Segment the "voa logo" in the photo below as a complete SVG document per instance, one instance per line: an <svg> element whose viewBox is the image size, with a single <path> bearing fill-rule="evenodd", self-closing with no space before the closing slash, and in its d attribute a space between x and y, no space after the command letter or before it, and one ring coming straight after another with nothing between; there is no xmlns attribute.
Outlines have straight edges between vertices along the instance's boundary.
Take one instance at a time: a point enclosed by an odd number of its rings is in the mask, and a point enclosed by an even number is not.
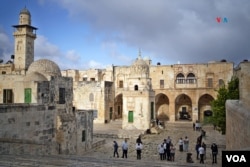
<svg viewBox="0 0 250 167"><path fill-rule="evenodd" d="M226 155L227 161L228 162L232 162L230 161L237 162L247 162L245 156L244 155L238 156L240 155Z"/></svg>
<svg viewBox="0 0 250 167"><path fill-rule="evenodd" d="M222 151L222 166L225 167L250 167L250 151Z"/></svg>

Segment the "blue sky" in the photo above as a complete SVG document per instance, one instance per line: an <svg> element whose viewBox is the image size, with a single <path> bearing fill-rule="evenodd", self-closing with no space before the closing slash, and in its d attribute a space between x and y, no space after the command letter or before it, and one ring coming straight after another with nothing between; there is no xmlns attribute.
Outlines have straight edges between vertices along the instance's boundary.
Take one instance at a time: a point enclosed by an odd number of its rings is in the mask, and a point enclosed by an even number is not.
<svg viewBox="0 0 250 167"><path fill-rule="evenodd" d="M0 59L7 61L13 53L14 45L13 30L12 25L18 24L19 13L25 6L31 12L32 20L32 25L38 28L35 43L35 60L43 58L49 59L56 62L62 70L67 69L75 69L104 68L111 65L130 65L138 55L139 47L141 50L142 57L149 57L153 64L175 64L178 62L185 64L194 63L206 63L210 61L219 61L223 59L233 62L237 64L245 59L250 60L250 35L249 31L250 25L250 0L191 0L187 1L183 0L87 0L2 0L0 8ZM217 23L216 17L227 18L227 23Z"/></svg>

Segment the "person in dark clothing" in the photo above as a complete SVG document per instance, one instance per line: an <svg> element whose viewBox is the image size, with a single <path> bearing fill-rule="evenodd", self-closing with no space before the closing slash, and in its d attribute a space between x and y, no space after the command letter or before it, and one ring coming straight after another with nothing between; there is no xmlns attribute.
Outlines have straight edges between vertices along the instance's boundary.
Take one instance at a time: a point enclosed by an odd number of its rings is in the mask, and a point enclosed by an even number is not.
<svg viewBox="0 0 250 167"><path fill-rule="evenodd" d="M141 143L142 144L141 136L140 134L136 140L136 143Z"/></svg>
<svg viewBox="0 0 250 167"><path fill-rule="evenodd" d="M114 158L116 154L118 159L119 158L118 149L118 145L116 141L112 142L115 144L113 144L114 148L114 156L113 154Z"/></svg>
<svg viewBox="0 0 250 167"><path fill-rule="evenodd" d="M195 148L196 149L197 155L197 161L199 158L199 149L201 146L201 145L198 141Z"/></svg>
<svg viewBox="0 0 250 167"><path fill-rule="evenodd" d="M212 159L213 159L212 163L217 163L217 160L218 148L217 146L214 142L211 146L212 155Z"/></svg>

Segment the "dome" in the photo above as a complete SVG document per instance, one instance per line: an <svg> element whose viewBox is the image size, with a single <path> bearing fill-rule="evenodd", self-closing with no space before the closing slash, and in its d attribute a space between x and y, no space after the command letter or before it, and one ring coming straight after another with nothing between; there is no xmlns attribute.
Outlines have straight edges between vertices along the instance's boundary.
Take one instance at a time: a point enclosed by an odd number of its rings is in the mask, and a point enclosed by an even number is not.
<svg viewBox="0 0 250 167"><path fill-rule="evenodd" d="M24 77L24 81L47 81L47 78L43 75L37 72L32 72L28 74L27 74L25 78Z"/></svg>
<svg viewBox="0 0 250 167"><path fill-rule="evenodd" d="M20 11L20 14L25 14L30 15L30 12L29 11L26 7Z"/></svg>
<svg viewBox="0 0 250 167"><path fill-rule="evenodd" d="M37 73L36 72L41 74L47 78L49 81L51 76L61 76L61 72L60 69L57 64L52 61L45 59L42 59L38 60L32 63L29 67L27 74L33 73Z"/></svg>
<svg viewBox="0 0 250 167"><path fill-rule="evenodd" d="M149 67L147 63L139 56L134 62L131 66L131 74L148 74L149 72Z"/></svg>

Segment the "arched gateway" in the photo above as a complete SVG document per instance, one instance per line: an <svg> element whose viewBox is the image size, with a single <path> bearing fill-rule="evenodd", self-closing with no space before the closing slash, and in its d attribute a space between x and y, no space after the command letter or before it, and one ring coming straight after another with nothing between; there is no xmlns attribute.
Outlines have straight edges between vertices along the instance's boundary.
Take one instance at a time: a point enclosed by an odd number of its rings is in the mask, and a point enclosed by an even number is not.
<svg viewBox="0 0 250 167"><path fill-rule="evenodd" d="M176 121L185 120L190 120L191 122L192 118L192 103L191 99L188 95L184 94L182 94L178 96L175 101L175 119Z"/></svg>
<svg viewBox="0 0 250 167"><path fill-rule="evenodd" d="M161 120L164 120L169 121L170 116L169 109L169 98L164 94L161 93L159 94L155 97L155 102L156 106L155 107L156 113L156 117Z"/></svg>

